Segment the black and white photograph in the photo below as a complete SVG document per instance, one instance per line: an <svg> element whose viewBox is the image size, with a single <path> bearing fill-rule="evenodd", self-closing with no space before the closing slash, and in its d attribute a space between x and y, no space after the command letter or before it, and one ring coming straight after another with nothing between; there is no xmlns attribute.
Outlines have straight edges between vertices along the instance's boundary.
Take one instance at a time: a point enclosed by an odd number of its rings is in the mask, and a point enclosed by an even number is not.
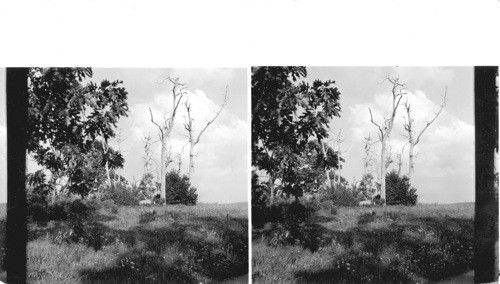
<svg viewBox="0 0 500 284"><path fill-rule="evenodd" d="M191 69L29 68L24 79L27 95L26 205L27 215L27 283L204 283L226 281L233 283L248 283L248 219L247 176L248 170L247 70L243 68ZM6 125L6 116L0 118L1 183L2 233L5 226L5 204L7 200L6 134L10 132ZM13 70L2 69L0 104L5 111L5 79L9 85ZM5 253L2 249L0 257L3 266Z"/></svg>
<svg viewBox="0 0 500 284"><path fill-rule="evenodd" d="M104 1L20 0L0 3L0 284L179 283L208 284L273 283L436 283L440 284L493 283L499 282L498 101L500 54L500 1L302 0L108 0Z"/></svg>
<svg viewBox="0 0 500 284"><path fill-rule="evenodd" d="M476 187L475 172L475 122L482 118L474 114L479 98L487 105L493 105L486 130L499 147L494 123L498 116L498 84L498 67L448 67L275 67L252 67L252 278L254 283L471 283L473 279L474 247L479 248L478 240L490 244L490 252L494 251L495 233L498 229L498 168L487 168L488 187ZM475 222L485 221L490 234L482 237L479 225L474 236L475 200L477 208ZM499 155L490 148L483 160L492 162ZM489 79L490 87L478 86L482 79ZM476 193L490 197L476 201ZM490 107L483 107L484 114L488 112Z"/></svg>

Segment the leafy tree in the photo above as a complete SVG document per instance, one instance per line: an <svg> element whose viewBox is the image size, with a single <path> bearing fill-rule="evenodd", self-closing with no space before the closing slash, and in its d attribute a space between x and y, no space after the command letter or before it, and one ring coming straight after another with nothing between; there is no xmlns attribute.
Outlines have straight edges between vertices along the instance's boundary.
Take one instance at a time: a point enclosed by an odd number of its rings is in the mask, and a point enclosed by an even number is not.
<svg viewBox="0 0 500 284"><path fill-rule="evenodd" d="M339 91L333 86L336 82L328 80L324 82L316 80L311 84L298 80L308 75L305 67L253 67L252 72L252 164L269 175L270 200L272 204L274 193L274 184L276 180L280 180L284 192L297 198L302 195L303 187L297 177L297 172L300 165L300 157L306 148L310 138L315 138L321 143L322 139L328 137L328 126L332 118L340 115Z"/></svg>
<svg viewBox="0 0 500 284"><path fill-rule="evenodd" d="M198 195L196 192L197 189L191 186L188 176L179 174L174 169L165 175L165 185L167 189L166 200L165 198L167 204L177 204L179 203L189 205L194 205L197 203Z"/></svg>
<svg viewBox="0 0 500 284"><path fill-rule="evenodd" d="M29 74L28 107L28 150L38 164L49 170L52 174L51 183L61 178L66 178L68 182L66 186L69 192L75 193L85 196L93 186L98 185L100 169L119 167L123 165L123 157L108 146L108 140L115 136L115 128L119 118L127 115L128 108L126 90L121 86L122 82L104 80L99 84L87 81L93 74L91 68L31 68Z"/></svg>
<svg viewBox="0 0 500 284"><path fill-rule="evenodd" d="M324 185L328 176L325 173L325 169L338 168L339 162L343 160L333 148L321 144L316 140L312 140L307 143L306 150L302 153L300 161L301 164L296 173L296 177L302 186L304 192L315 192L323 185ZM328 173L333 179L334 173ZM325 156L322 152L324 148L325 152Z"/></svg>
<svg viewBox="0 0 500 284"><path fill-rule="evenodd" d="M404 205L416 205L418 196L415 188L411 187L408 176L404 175L400 177L395 169L386 175L387 195L387 199L386 201L388 205L395 205L399 204Z"/></svg>

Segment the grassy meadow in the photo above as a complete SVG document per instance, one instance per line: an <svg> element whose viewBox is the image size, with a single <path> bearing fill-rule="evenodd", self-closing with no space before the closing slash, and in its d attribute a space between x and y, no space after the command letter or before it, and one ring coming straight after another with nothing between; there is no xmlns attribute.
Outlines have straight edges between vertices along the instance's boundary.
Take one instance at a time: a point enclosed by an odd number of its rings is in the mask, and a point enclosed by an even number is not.
<svg viewBox="0 0 500 284"><path fill-rule="evenodd" d="M6 232L6 222L7 204L5 203L1 203L0 206L0 281L6 281L6 272L4 269L4 259L6 251L5 252Z"/></svg>
<svg viewBox="0 0 500 284"><path fill-rule="evenodd" d="M473 225L474 203L461 203L463 204L373 207L333 207L329 204L316 204L316 208L308 213L300 210L291 210L285 206L278 206L266 213L253 210L252 277L254 283L433 283L465 272L472 269L473 248ZM286 219L295 219L295 223Z"/></svg>
<svg viewBox="0 0 500 284"><path fill-rule="evenodd" d="M240 204L220 205L201 204L194 206L175 205L138 207L104 207L92 213L85 225L85 240L76 242L66 241L73 231L62 230L65 221L31 222L29 226L28 259L28 283L207 283L239 278L248 273L248 230L247 203Z"/></svg>

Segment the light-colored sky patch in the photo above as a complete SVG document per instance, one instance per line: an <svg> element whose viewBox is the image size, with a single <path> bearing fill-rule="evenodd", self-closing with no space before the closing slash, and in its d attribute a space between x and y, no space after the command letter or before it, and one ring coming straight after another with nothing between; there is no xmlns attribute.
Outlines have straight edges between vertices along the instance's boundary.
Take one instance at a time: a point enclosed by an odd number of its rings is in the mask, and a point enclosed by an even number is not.
<svg viewBox="0 0 500 284"><path fill-rule="evenodd" d="M406 84L407 98L412 105L412 115L415 121L413 126L418 134L438 110L447 86L447 105L434 123L428 128L415 148L415 172L412 184L418 189L419 202L430 203L448 203L474 201L474 130L473 97L473 68L463 67L338 67L334 68L320 67L308 68L308 80L320 79L324 80L329 79L334 80L341 93L341 118L334 118L331 123L331 139L341 130L346 139L343 145L345 162L341 174L349 181L360 180L363 172L363 160L364 151L363 138L369 135L374 142L378 140L378 129L370 121L369 106L371 109L376 123L380 124L385 116L390 113L392 104L390 85L383 80L389 75L399 75L401 83ZM404 99L397 113L394 128L390 136L390 143L394 161L388 170L397 169L396 155L407 142L403 126ZM403 153L402 173L408 174L408 145ZM372 146L374 157L379 164L380 156L380 142Z"/></svg>
<svg viewBox="0 0 500 284"><path fill-rule="evenodd" d="M247 108L247 74L245 68L181 69L144 69L140 68L120 69L109 69L93 68L94 74L92 81L99 82L104 79L113 80L122 80L128 93L129 115L120 119L117 126L125 140L119 145L115 141L111 141L112 146L116 148L120 147L125 159L125 166L119 172L131 182L139 181L144 172L144 136L150 134L153 142L158 140L157 128L150 120L150 107L156 122L160 122L170 114L172 107L171 85L168 81L158 84L170 75L179 77L181 83L185 83L188 98L192 108L192 116L195 120L194 125L196 135L215 114L223 100L224 91L228 88L228 102L219 117L207 128L195 150L195 171L191 182L198 190L200 203L222 203L247 202L248 166L248 136L250 132ZM185 130L183 124L187 115L184 104L180 104L170 140L173 161L167 170L177 169L178 165L176 154L180 154L182 147L186 145L182 154L182 173L187 173L189 149ZM5 118L0 116L0 203L6 202L6 135ZM152 147L154 159L159 163L160 143L156 142ZM0 97L0 110L5 109L5 95L2 90ZM28 159L28 171L34 171L37 165ZM1 69L0 76L4 75L5 69Z"/></svg>

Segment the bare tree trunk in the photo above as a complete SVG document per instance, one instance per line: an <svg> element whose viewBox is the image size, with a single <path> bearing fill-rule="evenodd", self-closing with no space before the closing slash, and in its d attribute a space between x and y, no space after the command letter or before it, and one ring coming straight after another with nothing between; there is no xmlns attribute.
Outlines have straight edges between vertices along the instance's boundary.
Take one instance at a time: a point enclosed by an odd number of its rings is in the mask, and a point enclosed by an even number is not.
<svg viewBox="0 0 500 284"><path fill-rule="evenodd" d="M386 173L386 163L384 162L386 157L386 137L383 137L381 143L381 148L382 146L381 153L381 161L380 165L381 169L380 168L381 175L380 179L381 185L380 198L383 202L383 205L386 205L386 179L385 181Z"/></svg>
<svg viewBox="0 0 500 284"><path fill-rule="evenodd" d="M408 142L410 146L409 153L409 167L408 176L410 183L414 172L414 148L419 142L421 137L428 127L435 121L442 111L446 104L447 96L447 90L446 88L442 104L432 120L428 122L415 139L413 135L414 131L413 126L413 120L411 116L411 105L406 101L405 105L408 121L404 123L403 125L408 134L407 139L408 137Z"/></svg>
<svg viewBox="0 0 500 284"><path fill-rule="evenodd" d="M189 172L188 177L191 178L191 177L194 172L194 148L195 144L194 143L190 143L189 156Z"/></svg>
<svg viewBox="0 0 500 284"><path fill-rule="evenodd" d="M381 195L380 197L383 201L383 205L386 206L386 181L385 183L386 170L389 163L386 160L386 148L389 136L393 128L394 124L394 119L399 105L402 98L406 93L403 92L405 85L399 83L399 77L389 77L385 79L392 83L392 111L388 117L389 118L384 119L384 122L380 125L374 122L372 113L369 107L371 122L378 128L379 132L379 138L382 145L381 150L380 171L381 191Z"/></svg>
<svg viewBox="0 0 500 284"><path fill-rule="evenodd" d="M185 103L185 107L188 115L187 119L184 123L184 127L188 132L188 140L190 145L189 160L189 173L188 177L190 178L194 172L194 150L195 146L199 143L202 135L206 130L215 120L219 116L223 109L226 104L227 104L228 100L227 93L228 89L226 86L226 90L224 94L224 100L219 109L211 120L207 120L206 124L201 130L195 139L193 132L194 132L194 118L191 117L191 106L187 100Z"/></svg>
<svg viewBox="0 0 500 284"><path fill-rule="evenodd" d="M474 72L475 80L475 111L476 133L475 141L476 187L475 216L474 257L475 283L497 283L499 270L498 247L499 234L498 229L498 220L499 214L498 201L498 188L495 184L495 155L498 155L498 90L496 84L496 80L498 77L498 67L476 67Z"/></svg>
<svg viewBox="0 0 500 284"><path fill-rule="evenodd" d="M166 197L166 184L165 178L166 170L165 166L166 158L166 142L167 136L164 136L162 142L161 148L160 167L160 197L163 199L167 198Z"/></svg>
<svg viewBox="0 0 500 284"><path fill-rule="evenodd" d="M334 190L334 184L332 184L329 173L329 169L325 169L326 178L328 186L333 190ZM321 146L321 149L323 157L325 160L327 159L327 155L324 144L320 138L319 141L319 142Z"/></svg>
<svg viewBox="0 0 500 284"><path fill-rule="evenodd" d="M414 148L415 144L413 142L413 138L410 131L409 140L409 169L408 176L410 183L411 181L413 176L414 170Z"/></svg>
<svg viewBox="0 0 500 284"><path fill-rule="evenodd" d="M167 163L167 158L169 163L171 162L170 158L167 154L166 144L174 125L175 119L177 112L178 107L183 97L186 93L184 88L184 84L179 83L179 78L168 77L168 80L173 84L172 93L172 112L169 118L164 120L162 124L159 123L154 120L153 115L151 108L149 108L150 112L151 122L156 125L159 131L159 137L162 144L161 146L160 177L160 197L164 199L166 198L165 178Z"/></svg>
<svg viewBox="0 0 500 284"><path fill-rule="evenodd" d="M111 180L109 167L108 162L107 160L105 163L105 167L107 179L107 183L108 187L112 187L112 185L113 185Z"/></svg>

